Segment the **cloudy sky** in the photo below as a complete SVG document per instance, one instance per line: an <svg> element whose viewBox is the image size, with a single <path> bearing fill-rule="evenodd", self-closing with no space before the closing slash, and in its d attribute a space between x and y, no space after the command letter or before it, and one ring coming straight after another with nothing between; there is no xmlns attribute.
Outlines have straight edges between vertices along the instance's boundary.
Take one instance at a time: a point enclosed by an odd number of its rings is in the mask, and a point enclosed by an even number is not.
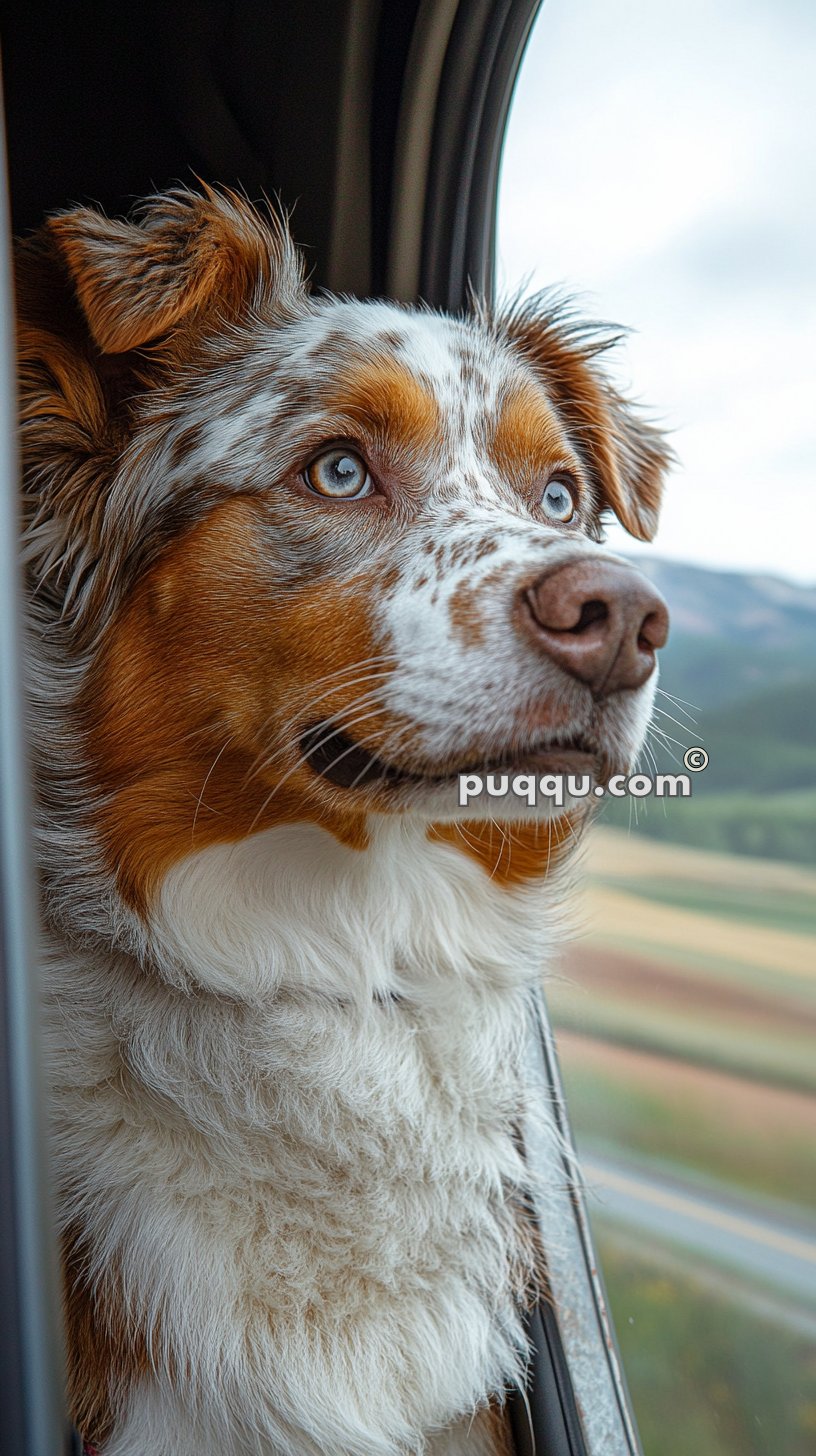
<svg viewBox="0 0 816 1456"><path fill-rule="evenodd" d="M673 477L656 548L662 554L711 565L771 572L810 583L816 578L816 0L545 0L528 48L514 100L505 149L499 208L499 287L505 291L559 282L581 295L588 314L632 326L618 376L671 430L680 465Z"/></svg>

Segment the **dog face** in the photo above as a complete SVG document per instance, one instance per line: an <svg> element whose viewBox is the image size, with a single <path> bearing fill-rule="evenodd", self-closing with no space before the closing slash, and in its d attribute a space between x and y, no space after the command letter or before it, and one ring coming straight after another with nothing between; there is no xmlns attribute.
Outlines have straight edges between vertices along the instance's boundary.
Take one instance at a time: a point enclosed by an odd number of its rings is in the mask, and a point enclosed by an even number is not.
<svg viewBox="0 0 816 1456"><path fill-rule="evenodd" d="M143 908L169 868L192 851L285 824L316 823L351 848L365 847L371 814L412 814L432 825L457 819L456 774L469 768L591 772L598 780L629 767L641 743L651 706L655 649L665 637L665 610L646 583L600 545L602 514L612 510L635 536L652 535L668 456L664 445L603 379L597 338L535 304L495 318L452 319L427 311L309 296L289 236L233 196L182 194L153 200L139 224L113 223L84 209L64 214L23 255L21 270L29 557L40 602L84 672L75 718L92 789L95 834L127 904Z"/></svg>

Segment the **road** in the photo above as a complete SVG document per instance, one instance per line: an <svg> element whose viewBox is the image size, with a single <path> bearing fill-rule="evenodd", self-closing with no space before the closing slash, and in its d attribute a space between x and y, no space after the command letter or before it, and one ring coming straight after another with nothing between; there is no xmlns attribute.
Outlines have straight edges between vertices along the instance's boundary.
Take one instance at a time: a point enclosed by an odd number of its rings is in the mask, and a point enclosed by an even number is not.
<svg viewBox="0 0 816 1456"><path fill-rule="evenodd" d="M748 1276L811 1306L816 1318L816 1239L806 1233L769 1220L764 1214L715 1200L714 1196L650 1173L636 1171L598 1158L582 1159L590 1211L613 1218L631 1230L640 1230L699 1253L718 1265Z"/></svg>

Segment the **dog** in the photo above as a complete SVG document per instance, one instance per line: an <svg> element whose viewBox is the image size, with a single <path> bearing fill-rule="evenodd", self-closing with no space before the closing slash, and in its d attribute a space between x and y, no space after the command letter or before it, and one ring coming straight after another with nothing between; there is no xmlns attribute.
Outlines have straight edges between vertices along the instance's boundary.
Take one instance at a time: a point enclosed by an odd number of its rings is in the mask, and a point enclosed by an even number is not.
<svg viewBox="0 0 816 1456"><path fill-rule="evenodd" d="M613 387L604 371L605 336L545 298L463 315L311 293L284 220L223 189L158 194L125 222L79 206L54 217L18 248L17 269L31 733L35 764L53 1134L72 1416L89 1448L109 1456L385 1456L509 1451L503 1396L525 1373L524 1313L545 1279L519 1128L532 1108L524 1061L532 1006L555 943L587 802L531 809L522 800L456 802L460 771L589 772L597 785L634 763L649 720L667 610L648 582L602 544L602 520L612 512L635 537L652 537L670 455L664 440Z"/></svg>

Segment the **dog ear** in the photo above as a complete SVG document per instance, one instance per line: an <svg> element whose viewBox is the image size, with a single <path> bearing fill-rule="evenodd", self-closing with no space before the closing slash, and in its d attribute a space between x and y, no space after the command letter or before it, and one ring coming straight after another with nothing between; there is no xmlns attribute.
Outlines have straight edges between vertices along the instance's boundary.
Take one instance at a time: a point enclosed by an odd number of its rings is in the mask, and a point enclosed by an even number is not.
<svg viewBox="0 0 816 1456"><path fill-rule="evenodd" d="M274 216L263 217L238 194L207 189L201 195L182 189L149 198L134 221L111 220L93 209L77 208L49 219L48 227L69 270L92 337L103 353L119 354L151 343L170 331L197 322L212 311L226 320L263 302L293 303L304 291L301 262L284 223Z"/></svg>
<svg viewBox="0 0 816 1456"><path fill-rule="evenodd" d="M617 341L617 337L601 333L596 326L578 323L568 308L545 294L522 302L497 321L500 330L519 349L545 387L590 474L601 508L611 509L629 533L643 540L653 540L657 527L665 476L675 458L660 431L640 418L635 407L612 386L597 363L597 356Z"/></svg>

